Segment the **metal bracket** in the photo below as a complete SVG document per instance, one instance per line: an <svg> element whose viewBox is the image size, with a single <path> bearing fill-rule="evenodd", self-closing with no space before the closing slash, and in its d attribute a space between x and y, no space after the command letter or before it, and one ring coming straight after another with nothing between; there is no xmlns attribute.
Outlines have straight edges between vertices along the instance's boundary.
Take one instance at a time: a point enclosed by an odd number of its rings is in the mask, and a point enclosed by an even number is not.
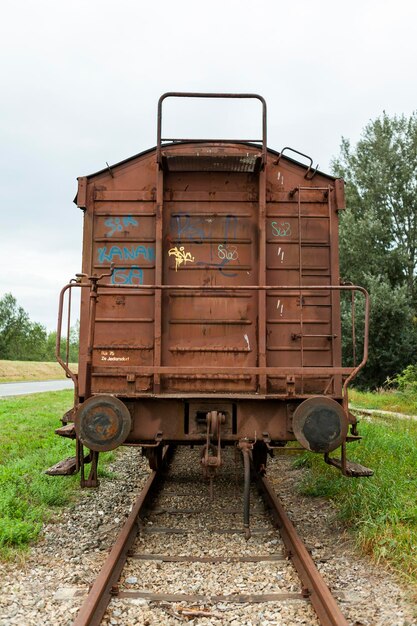
<svg viewBox="0 0 417 626"><path fill-rule="evenodd" d="M252 457L252 452L254 443L246 439L239 440L238 447L242 452L244 467L244 498L243 506L244 530L245 539L249 540L251 536L250 525L250 468Z"/></svg>
<svg viewBox="0 0 417 626"><path fill-rule="evenodd" d="M262 432L263 438L263 442L266 446L267 449L271 455L272 457L274 449L275 450L280 449L282 450L286 442L281 443L283 444L273 445L271 443L271 439L269 435L269 433L265 432L263 434Z"/></svg>
<svg viewBox="0 0 417 626"><path fill-rule="evenodd" d="M203 475L210 480L210 499L213 500L213 480L217 470L222 465L221 452L221 425L225 423L226 419L225 413L215 411L209 411L206 416L207 427L206 436L206 443L202 449L201 458L201 463L203 467ZM212 437L217 437L217 451L212 442Z"/></svg>
<svg viewBox="0 0 417 626"><path fill-rule="evenodd" d="M357 478L360 477L368 477L372 476L374 472L371 469L361 465L361 464L349 461L346 457L346 442L344 442L341 447L341 458L339 459L330 457L328 453L325 452L324 459L326 463L333 466L339 470L344 476Z"/></svg>
<svg viewBox="0 0 417 626"><path fill-rule="evenodd" d="M141 443L137 444L144 448L154 448L160 446L162 442L162 439L163 435L162 431L158 431L155 436L154 438L155 442L153 443Z"/></svg>
<svg viewBox="0 0 417 626"><path fill-rule="evenodd" d="M293 375L289 375L286 379L286 387L287 395L291 397L296 395L295 394L295 376Z"/></svg>
<svg viewBox="0 0 417 626"><path fill-rule="evenodd" d="M77 439L76 451L77 457L77 472L80 468L80 484L81 488L96 488L99 484L97 468L98 466L99 452L90 450L88 455L84 458L84 445ZM85 464L90 462L91 464L90 471L87 479L85 477Z"/></svg>

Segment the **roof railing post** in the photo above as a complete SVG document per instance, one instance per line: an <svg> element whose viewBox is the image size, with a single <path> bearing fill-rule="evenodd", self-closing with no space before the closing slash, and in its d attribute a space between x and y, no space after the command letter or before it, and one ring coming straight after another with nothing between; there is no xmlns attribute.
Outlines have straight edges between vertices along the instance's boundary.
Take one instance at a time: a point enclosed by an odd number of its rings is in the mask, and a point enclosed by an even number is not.
<svg viewBox="0 0 417 626"><path fill-rule="evenodd" d="M162 161L162 156L161 152L162 148L162 105L164 100L171 97L180 98L189 98L242 99L256 99L260 101L262 105L262 164L266 164L267 146L267 108L265 99L258 94L242 93L233 94L229 93L180 92L166 92L158 99L157 122L157 161L160 165Z"/></svg>

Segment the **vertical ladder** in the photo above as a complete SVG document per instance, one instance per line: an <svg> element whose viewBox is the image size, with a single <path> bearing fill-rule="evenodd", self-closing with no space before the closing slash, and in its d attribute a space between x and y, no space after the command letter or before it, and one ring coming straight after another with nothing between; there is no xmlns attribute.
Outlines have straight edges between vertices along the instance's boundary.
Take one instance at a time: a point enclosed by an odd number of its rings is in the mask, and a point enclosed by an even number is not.
<svg viewBox="0 0 417 626"><path fill-rule="evenodd" d="M329 187L303 187L299 186L297 189L298 193L298 237L299 259L299 285L303 287L303 271L302 250L304 245L309 245L302 240L302 215L301 208L303 192L321 191L325 196L327 200L327 214L329 239L327 244L329 251L329 271L328 276L330 285L336 284L338 279L336 264L333 262L334 246L338 246L334 235L333 226L331 197L332 189ZM331 310L330 323L330 335L316 334L310 334L306 335L304 332L304 301L302 292L300 290L300 353L301 367L304 368L304 338L316 338L327 337L331 342L331 367L338 365L335 355L336 344L335 339L335 329L338 317L337 310L338 294L331 290L330 292L330 306ZM333 377L331 377L324 393L328 393L332 385ZM304 377L302 374L301 379L301 393L304 394Z"/></svg>

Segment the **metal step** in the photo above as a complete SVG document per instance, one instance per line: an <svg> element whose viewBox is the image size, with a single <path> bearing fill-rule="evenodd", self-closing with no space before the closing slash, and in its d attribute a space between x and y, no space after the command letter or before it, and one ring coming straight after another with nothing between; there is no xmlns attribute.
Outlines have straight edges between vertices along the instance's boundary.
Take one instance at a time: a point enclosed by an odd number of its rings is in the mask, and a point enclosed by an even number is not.
<svg viewBox="0 0 417 626"><path fill-rule="evenodd" d="M45 474L52 476L66 475L70 475L76 473L76 457L69 457L48 468L45 472Z"/></svg>
<svg viewBox="0 0 417 626"><path fill-rule="evenodd" d="M55 430L55 434L59 435L60 436L75 439L76 436L75 427L74 423L71 422Z"/></svg>
<svg viewBox="0 0 417 626"><path fill-rule="evenodd" d="M358 463L353 462L346 460L346 476L353 477L368 477L374 474L373 470L362 465ZM342 463L341 459L329 458L325 461L331 465L342 471L343 470Z"/></svg>

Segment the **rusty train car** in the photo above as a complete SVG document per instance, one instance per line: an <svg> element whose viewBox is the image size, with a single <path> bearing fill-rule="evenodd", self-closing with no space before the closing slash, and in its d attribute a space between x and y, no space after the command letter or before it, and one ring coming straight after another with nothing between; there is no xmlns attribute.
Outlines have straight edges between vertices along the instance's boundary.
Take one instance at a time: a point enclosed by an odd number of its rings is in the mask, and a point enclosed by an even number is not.
<svg viewBox="0 0 417 626"><path fill-rule="evenodd" d="M84 211L83 272L61 290L57 358L75 384L75 403L57 434L75 437L77 450L73 465L61 468L63 473L80 469L82 486L96 486L98 453L123 446L141 446L152 468L159 468L165 444L202 445L201 463L210 478L221 464L221 448L234 444L251 456L258 470L265 471L268 453L296 439L302 447L320 453L347 476L369 475L370 470L346 460L346 442L358 439L356 420L348 411L347 386L364 364L367 354L368 296L363 288L340 284L338 253L338 212L344 209L344 182L317 170L309 158L287 147L278 152L267 147L266 102L257 94L165 93L158 102L157 146L89 176L79 177L76 204ZM209 140L167 139L162 137L163 102L170 97L256 98L262 109L262 137L257 140ZM365 299L365 333L363 358L343 367L340 301L347 294L354 307L355 296ZM74 374L61 356L60 339L66 300L74 289L81 289L79 374ZM336 459L329 454L340 446L342 452ZM89 477L84 476L85 463L91 462Z"/></svg>

